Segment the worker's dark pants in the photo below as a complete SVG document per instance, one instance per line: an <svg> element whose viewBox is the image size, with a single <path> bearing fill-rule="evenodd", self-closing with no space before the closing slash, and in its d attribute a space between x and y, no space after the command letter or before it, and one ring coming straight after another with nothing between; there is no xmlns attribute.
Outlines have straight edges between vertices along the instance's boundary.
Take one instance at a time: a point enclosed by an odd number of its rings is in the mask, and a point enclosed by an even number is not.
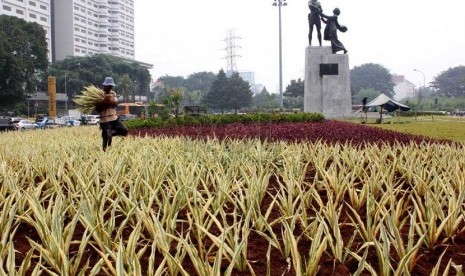
<svg viewBox="0 0 465 276"><path fill-rule="evenodd" d="M102 123L100 123L100 127L102 132L103 146L103 150L106 151L107 147L111 146L113 136L127 136L128 132L128 130L126 126L118 119L113 121Z"/></svg>

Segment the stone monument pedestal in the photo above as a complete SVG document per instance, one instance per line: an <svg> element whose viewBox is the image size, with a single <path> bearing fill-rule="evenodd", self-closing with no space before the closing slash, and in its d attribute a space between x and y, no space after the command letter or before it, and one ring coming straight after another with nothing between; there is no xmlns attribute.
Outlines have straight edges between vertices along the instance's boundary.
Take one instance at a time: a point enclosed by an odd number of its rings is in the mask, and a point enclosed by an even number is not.
<svg viewBox="0 0 465 276"><path fill-rule="evenodd" d="M304 112L315 112L323 114L327 118L338 118L351 116L352 108L350 86L350 80L349 59L347 54L333 54L330 46L319 47L309 46L306 49L305 80L304 103Z"/></svg>

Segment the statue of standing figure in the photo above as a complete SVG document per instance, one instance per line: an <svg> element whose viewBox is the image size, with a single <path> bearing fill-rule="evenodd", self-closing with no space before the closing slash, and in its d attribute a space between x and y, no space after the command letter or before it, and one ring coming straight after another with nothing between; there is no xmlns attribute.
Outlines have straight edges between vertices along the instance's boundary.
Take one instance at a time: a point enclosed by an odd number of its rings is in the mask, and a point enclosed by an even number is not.
<svg viewBox="0 0 465 276"><path fill-rule="evenodd" d="M337 7L333 11L333 16L328 16L321 13L320 15L322 20L326 25L324 32L324 40L331 41L332 51L333 53L337 53L339 51L343 51L345 55L348 51L344 46L339 40L337 35L337 31L345 32L347 31L347 27L343 26L338 23L338 16L340 15L340 11Z"/></svg>
<svg viewBox="0 0 465 276"><path fill-rule="evenodd" d="M322 46L321 25L321 20L320 16L322 13L322 8L320 2L316 0L311 0L307 2L310 10L310 13L308 14L309 30L308 38L309 40L309 45L311 45L312 39L312 35L314 26L316 27L319 44L321 46Z"/></svg>

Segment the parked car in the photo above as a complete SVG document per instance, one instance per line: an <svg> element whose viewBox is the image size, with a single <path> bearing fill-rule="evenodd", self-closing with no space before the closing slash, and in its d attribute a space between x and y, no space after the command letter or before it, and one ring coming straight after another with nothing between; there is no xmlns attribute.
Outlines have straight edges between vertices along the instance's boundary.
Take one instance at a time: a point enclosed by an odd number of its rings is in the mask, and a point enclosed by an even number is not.
<svg viewBox="0 0 465 276"><path fill-rule="evenodd" d="M35 123L37 123L43 121L44 118L48 117L47 114L36 114L35 117Z"/></svg>
<svg viewBox="0 0 465 276"><path fill-rule="evenodd" d="M38 129L38 125L37 124L32 122L28 120L21 120L18 122L13 124L16 130L29 130Z"/></svg>
<svg viewBox="0 0 465 276"><path fill-rule="evenodd" d="M137 116L133 114L122 114L118 115L118 116L121 121L132 120L137 118Z"/></svg>
<svg viewBox="0 0 465 276"><path fill-rule="evenodd" d="M57 128L61 126L62 125L60 125L56 122L56 118L49 118L49 119L46 125L46 128Z"/></svg>
<svg viewBox="0 0 465 276"><path fill-rule="evenodd" d="M37 124L39 128L44 129L57 128L61 125L56 122L56 118L52 118L44 117L43 120L37 123L35 124Z"/></svg>
<svg viewBox="0 0 465 276"><path fill-rule="evenodd" d="M58 118L55 120L58 125L63 126L80 126L81 122L76 117L72 116L64 116L60 118Z"/></svg>
<svg viewBox="0 0 465 276"><path fill-rule="evenodd" d="M11 130L15 130L15 128L11 121L11 118L7 117L0 116L0 131Z"/></svg>
<svg viewBox="0 0 465 276"><path fill-rule="evenodd" d="M100 119L99 115L85 115L81 116L81 123L89 125L97 125L99 123ZM85 122L83 117L83 116L85 116ZM84 122L86 123L83 123Z"/></svg>
<svg viewBox="0 0 465 276"><path fill-rule="evenodd" d="M24 120L24 118L18 117L11 117L10 120L12 124L17 123L22 120Z"/></svg>

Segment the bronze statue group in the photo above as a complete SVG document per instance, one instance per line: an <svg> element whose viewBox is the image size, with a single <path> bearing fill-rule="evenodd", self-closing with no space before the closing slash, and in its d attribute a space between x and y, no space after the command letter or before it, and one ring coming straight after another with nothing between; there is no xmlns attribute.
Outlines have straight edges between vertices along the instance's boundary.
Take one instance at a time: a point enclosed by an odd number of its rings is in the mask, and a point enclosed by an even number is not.
<svg viewBox="0 0 465 276"><path fill-rule="evenodd" d="M324 15L322 9L320 2L316 0L310 0L308 3L310 10L308 17L309 25L309 33L308 37L309 41L309 45L311 45L312 39L313 28L316 27L319 44L322 47L321 25L321 21L326 24L323 35L323 39L331 42L332 53L336 53L339 51L343 51L345 55L348 52L344 46L339 40L337 35L337 31L346 32L348 27L343 26L338 23L338 16L340 15L340 11L337 7L333 11L333 16Z"/></svg>

